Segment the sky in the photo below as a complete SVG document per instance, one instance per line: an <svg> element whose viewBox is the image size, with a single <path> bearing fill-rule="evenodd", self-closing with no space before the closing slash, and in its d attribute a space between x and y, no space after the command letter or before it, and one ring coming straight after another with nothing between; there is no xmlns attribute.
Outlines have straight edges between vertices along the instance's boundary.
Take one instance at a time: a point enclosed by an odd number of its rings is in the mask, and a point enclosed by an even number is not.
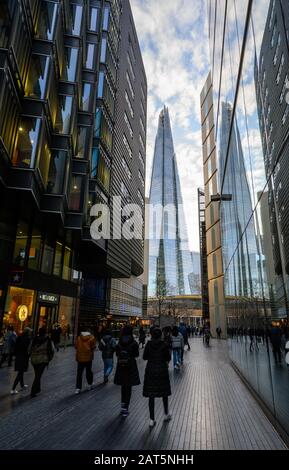
<svg viewBox="0 0 289 470"><path fill-rule="evenodd" d="M130 0L147 77L148 87L146 192L149 193L154 146L159 114L164 105L169 107L174 143L180 178L190 246L191 251L199 251L199 237L197 188L203 185L203 174L200 117L200 94L209 71L209 54L208 50L206 1L202 0Z"/></svg>

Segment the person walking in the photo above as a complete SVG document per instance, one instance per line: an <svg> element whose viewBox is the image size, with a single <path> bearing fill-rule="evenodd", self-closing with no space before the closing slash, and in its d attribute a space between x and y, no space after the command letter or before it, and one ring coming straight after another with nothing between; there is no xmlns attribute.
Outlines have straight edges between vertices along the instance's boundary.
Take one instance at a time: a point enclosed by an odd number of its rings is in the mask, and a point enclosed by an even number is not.
<svg viewBox="0 0 289 470"><path fill-rule="evenodd" d="M23 332L22 335L17 337L15 345L15 370L17 374L12 387L11 391L11 395L18 394L16 388L19 382L20 384L22 392L24 390L29 386L24 384L24 373L27 372L29 363L29 352L28 352L31 341L32 333L32 329L26 327Z"/></svg>
<svg viewBox="0 0 289 470"><path fill-rule="evenodd" d="M112 335L112 333L110 330L106 330L104 333L102 338L99 343L99 349L102 353L102 357L104 365L104 383L107 383L110 375L112 373L113 367L113 357L116 350L116 342Z"/></svg>
<svg viewBox="0 0 289 470"><path fill-rule="evenodd" d="M15 333L13 325L9 325L7 329L7 331L4 337L4 339L2 351L2 355L0 363L0 368L4 362L8 359L8 367L11 367L12 363L12 361L15 351L15 347L17 335Z"/></svg>
<svg viewBox="0 0 289 470"><path fill-rule="evenodd" d="M168 326L163 328L163 339L164 341L167 345L170 351L172 350L172 330L170 326Z"/></svg>
<svg viewBox="0 0 289 470"><path fill-rule="evenodd" d="M217 335L218 339L221 339L221 335L222 331L220 327L217 327L216 330Z"/></svg>
<svg viewBox="0 0 289 470"><path fill-rule="evenodd" d="M93 386L93 381L92 362L94 358L94 352L96 348L96 340L90 331L81 331L77 338L75 347L76 347L77 374L75 394L80 394L82 387L82 378L84 370L86 370L86 377L89 388L91 390Z"/></svg>
<svg viewBox="0 0 289 470"><path fill-rule="evenodd" d="M181 357L182 351L184 348L184 340L183 336L179 331L178 327L174 325L172 332L172 341L173 359L173 363L175 370L179 369L181 362Z"/></svg>
<svg viewBox="0 0 289 470"><path fill-rule="evenodd" d="M116 371L114 379L114 384L121 386L121 412L122 416L127 417L129 413L129 407L132 391L132 387L140 384L140 379L136 359L139 355L139 348L138 343L134 340L132 327L126 325L122 330L118 345L117 344L116 352L118 359Z"/></svg>
<svg viewBox="0 0 289 470"><path fill-rule="evenodd" d="M52 328L51 333L51 339L57 352L59 352L59 348L61 340L62 329L59 323L55 323Z"/></svg>
<svg viewBox="0 0 289 470"><path fill-rule="evenodd" d="M144 348L146 340L146 335L145 331L143 327L140 327L139 334L139 347L141 344L143 349Z"/></svg>
<svg viewBox="0 0 289 470"><path fill-rule="evenodd" d="M169 413L168 398L171 394L171 389L168 369L168 365L171 359L171 354L168 346L161 338L162 332L159 328L155 328L152 333L152 339L147 344L144 351L143 358L144 360L148 361L146 366L145 373L143 391L143 396L149 398L149 407L150 419L149 426L154 427L156 423L155 418L155 398L163 398L163 403L165 416L164 417L164 421L168 421L172 418Z"/></svg>
<svg viewBox="0 0 289 470"><path fill-rule="evenodd" d="M276 325L272 324L272 327L270 331L270 339L272 346L274 358L276 365L277 365L279 361L280 366L282 363L281 342L281 338L282 334L281 330L278 325Z"/></svg>
<svg viewBox="0 0 289 470"><path fill-rule="evenodd" d="M54 353L54 348L51 339L47 336L45 327L39 328L38 336L35 337L31 343L28 351L30 354L31 363L34 369L35 375L31 390L31 398L36 397L41 391L41 378L43 373L45 369L51 361L53 357Z"/></svg>
<svg viewBox="0 0 289 470"><path fill-rule="evenodd" d="M188 338L187 329L185 324L183 323L181 323L179 327L179 331L182 335L184 339L184 345L181 351L181 363L183 363L184 351L184 347L187 346L189 351L191 349L190 346Z"/></svg>

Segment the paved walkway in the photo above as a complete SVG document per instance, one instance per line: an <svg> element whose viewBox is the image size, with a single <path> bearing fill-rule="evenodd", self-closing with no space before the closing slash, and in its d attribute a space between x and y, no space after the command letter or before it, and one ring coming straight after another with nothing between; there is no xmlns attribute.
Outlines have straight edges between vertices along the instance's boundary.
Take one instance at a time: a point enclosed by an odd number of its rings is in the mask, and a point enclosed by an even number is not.
<svg viewBox="0 0 289 470"><path fill-rule="evenodd" d="M92 391L85 391L79 395L74 395L75 373L74 353L72 349L59 352L44 376L42 394L31 401L28 392L22 392L15 396L9 396L10 386L14 372L6 367L0 370L0 449L64 449L106 450L111 449L181 450L232 449L238 450L284 449L284 444L262 411L231 366L228 359L226 343L214 341L209 349L204 346L201 339L194 338L191 342L191 351L185 353L185 362L181 371L170 371L173 394L170 400L170 407L174 418L168 423L163 423L161 401L157 403L156 412L157 425L150 431L147 424L149 420L147 402L142 396L142 386L134 388L129 417L125 419L120 416L120 389L112 383L103 386L102 381L100 352L97 353L94 367L96 385ZM140 357L139 362L141 378L144 372L144 362ZM27 383L32 384L32 371L27 374Z"/></svg>

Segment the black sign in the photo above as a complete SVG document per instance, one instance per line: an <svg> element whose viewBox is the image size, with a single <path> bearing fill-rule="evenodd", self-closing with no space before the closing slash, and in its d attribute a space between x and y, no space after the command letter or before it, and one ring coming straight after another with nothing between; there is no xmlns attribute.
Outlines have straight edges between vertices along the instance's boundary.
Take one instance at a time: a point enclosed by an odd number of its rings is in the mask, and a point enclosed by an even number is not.
<svg viewBox="0 0 289 470"><path fill-rule="evenodd" d="M23 281L24 273L23 271L12 271L10 274L10 284L13 285L22 285Z"/></svg>
<svg viewBox="0 0 289 470"><path fill-rule="evenodd" d="M59 300L59 296L54 294L39 292L38 295L38 302L42 303L51 304L58 304Z"/></svg>

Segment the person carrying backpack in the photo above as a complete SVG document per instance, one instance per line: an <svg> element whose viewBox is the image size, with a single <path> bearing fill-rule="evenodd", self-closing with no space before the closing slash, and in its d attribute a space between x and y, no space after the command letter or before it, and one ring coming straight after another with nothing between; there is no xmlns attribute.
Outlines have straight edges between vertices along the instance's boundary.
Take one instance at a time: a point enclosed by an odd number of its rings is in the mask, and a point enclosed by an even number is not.
<svg viewBox="0 0 289 470"><path fill-rule="evenodd" d="M113 367L113 359L114 353L116 350L116 342L114 338L113 339L112 334L110 330L106 330L102 338L99 343L99 349L102 353L102 357L104 365L104 383L107 383L110 375L112 373Z"/></svg>
<svg viewBox="0 0 289 470"><path fill-rule="evenodd" d="M33 366L35 375L31 390L31 398L36 397L41 391L41 378L44 371L53 357L54 353L54 348L51 339L47 336L45 326L39 329L38 335L33 340L29 349L31 363Z"/></svg>
<svg viewBox="0 0 289 470"><path fill-rule="evenodd" d="M129 413L129 407L132 391L132 387L140 384L140 379L136 359L139 355L139 348L138 344L133 337L133 329L129 326L125 326L122 331L116 350L116 354L118 359L116 371L114 379L114 384L121 386L121 413L125 418Z"/></svg>

